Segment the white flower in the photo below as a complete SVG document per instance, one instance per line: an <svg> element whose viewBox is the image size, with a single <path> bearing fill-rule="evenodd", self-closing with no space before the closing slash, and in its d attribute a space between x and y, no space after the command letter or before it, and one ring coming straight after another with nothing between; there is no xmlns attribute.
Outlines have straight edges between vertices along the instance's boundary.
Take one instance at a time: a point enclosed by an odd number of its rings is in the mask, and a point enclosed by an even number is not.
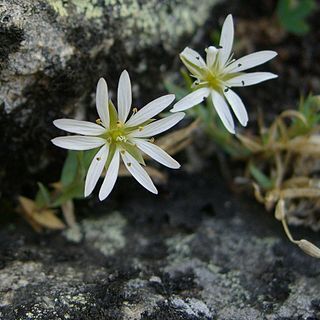
<svg viewBox="0 0 320 320"><path fill-rule="evenodd" d="M200 103L210 95L215 109L228 131L234 134L235 128L232 116L228 105L230 105L241 125L246 126L248 119L248 115L245 107L241 99L230 87L240 87L252 85L277 77L277 75L267 72L262 72L244 73L243 71L266 62L274 57L278 54L273 51L261 51L247 55L237 60L233 59L232 48L233 43L234 31L232 15L228 15L223 25L221 35L220 42L218 47L211 46L206 49L206 61L195 51L187 47L183 51L180 55L181 60L196 79L193 86L198 88L175 104L171 111L173 112L185 110Z"/></svg>
<svg viewBox="0 0 320 320"><path fill-rule="evenodd" d="M58 137L51 140L55 145L64 148L74 150L87 150L100 147L93 159L86 176L84 196L91 195L104 168L106 170L105 177L99 192L99 199L103 200L109 195L113 188L117 178L121 158L127 169L140 184L153 193L157 194L157 190L148 174L140 164L144 164L142 152L167 167L176 169L180 167L179 163L159 147L149 141L151 137L169 129L180 121L185 115L181 112L156 121L154 117L172 103L175 97L173 94L166 95L152 101L138 111L133 112L132 116L127 120L131 108L132 98L130 78L127 71L123 71L119 80L117 101L118 105L118 112L109 98L106 81L102 78L98 81L96 95L96 106L99 117L96 123L67 119L60 119L53 122L55 126L61 129L78 135Z"/></svg>

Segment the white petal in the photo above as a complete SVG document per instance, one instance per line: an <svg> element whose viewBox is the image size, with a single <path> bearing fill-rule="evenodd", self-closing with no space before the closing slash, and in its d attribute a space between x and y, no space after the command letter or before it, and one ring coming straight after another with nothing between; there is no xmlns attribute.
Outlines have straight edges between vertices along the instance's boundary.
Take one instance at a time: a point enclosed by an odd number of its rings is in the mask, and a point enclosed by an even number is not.
<svg viewBox="0 0 320 320"><path fill-rule="evenodd" d="M119 150L117 148L108 168L102 185L99 194L99 198L101 201L105 199L109 195L113 188L117 179L119 170L120 158L119 154Z"/></svg>
<svg viewBox="0 0 320 320"><path fill-rule="evenodd" d="M217 55L219 51L216 47L212 46L211 46L206 49L206 62L209 69L214 63L216 59Z"/></svg>
<svg viewBox="0 0 320 320"><path fill-rule="evenodd" d="M245 107L241 99L235 92L230 89L228 89L228 90L224 92L224 94L232 108L237 118L241 124L242 126L246 126L248 121L248 115Z"/></svg>
<svg viewBox="0 0 320 320"><path fill-rule="evenodd" d="M124 154L121 153L122 158L125 165L127 169L138 182L144 187L151 192L155 194L159 193L158 192L151 179L147 173L138 162L138 161L127 152L124 152Z"/></svg>
<svg viewBox="0 0 320 320"><path fill-rule="evenodd" d="M202 68L206 67L206 63L205 62L198 52L188 47L186 47L181 53L180 55L190 62L196 66L200 68Z"/></svg>
<svg viewBox="0 0 320 320"><path fill-rule="evenodd" d="M128 72L125 69L121 74L119 81L118 88L118 115L119 119L123 124L126 120L128 115L131 108L132 100L132 95L131 84Z"/></svg>
<svg viewBox="0 0 320 320"><path fill-rule="evenodd" d="M151 143L147 141L140 139L133 139L133 142L136 143L137 147L142 151L158 162L168 167L173 169L177 169L180 168L180 164L168 154L158 146Z"/></svg>
<svg viewBox="0 0 320 320"><path fill-rule="evenodd" d="M82 121L70 119L57 119L59 120L54 120L53 123L57 128L73 133L86 135L97 136L102 134L106 131L103 127L91 122L86 121Z"/></svg>
<svg viewBox="0 0 320 320"><path fill-rule="evenodd" d="M175 98L175 94L169 94L164 96L163 96L156 99L152 101L142 108L127 121L126 126L135 126L143 123L158 114L171 104Z"/></svg>
<svg viewBox="0 0 320 320"><path fill-rule="evenodd" d="M154 136L169 129L182 120L185 115L183 112L179 112L171 115L167 117L147 125L140 130L133 131L130 135L130 136L143 138L144 137L149 137Z"/></svg>
<svg viewBox="0 0 320 320"><path fill-rule="evenodd" d="M102 78L101 77L97 84L96 95L96 106L98 114L102 122L107 129L109 126L110 121L108 103L109 103L108 96L108 90L106 81Z"/></svg>
<svg viewBox="0 0 320 320"><path fill-rule="evenodd" d="M214 107L221 120L226 128L230 133L235 134L235 128L233 119L228 105L223 96L221 96L218 92L214 91L213 90L211 94Z"/></svg>
<svg viewBox="0 0 320 320"><path fill-rule="evenodd" d="M210 89L208 88L201 88L189 94L176 103L170 111L173 112L182 111L190 108L196 105L201 103L210 93Z"/></svg>
<svg viewBox="0 0 320 320"><path fill-rule="evenodd" d="M267 51L261 51L250 54L243 57L235 61L225 68L224 72L238 72L246 70L254 67L264 63L270 60L276 56L278 54L274 51L269 51L265 50Z"/></svg>
<svg viewBox="0 0 320 320"><path fill-rule="evenodd" d="M234 32L233 19L231 14L229 14L226 18L222 27L221 35L219 44L221 48L219 55L220 62L222 66L227 62L231 54L233 44Z"/></svg>
<svg viewBox="0 0 320 320"><path fill-rule="evenodd" d="M93 149L97 147L99 147L106 143L106 140L99 137L83 136L65 136L61 137L58 137L51 140L52 143L59 147L72 150L86 150Z"/></svg>
<svg viewBox="0 0 320 320"><path fill-rule="evenodd" d="M252 85L271 79L277 78L278 76L272 73L266 72L254 72L252 73L248 73L232 78L226 82L226 85L230 87L234 86L235 87L249 86Z"/></svg>
<svg viewBox="0 0 320 320"><path fill-rule="evenodd" d="M107 159L109 151L109 147L105 144L97 153L94 157L92 161L88 170L85 183L85 187L84 196L86 197L91 194L96 185L99 178L100 177Z"/></svg>

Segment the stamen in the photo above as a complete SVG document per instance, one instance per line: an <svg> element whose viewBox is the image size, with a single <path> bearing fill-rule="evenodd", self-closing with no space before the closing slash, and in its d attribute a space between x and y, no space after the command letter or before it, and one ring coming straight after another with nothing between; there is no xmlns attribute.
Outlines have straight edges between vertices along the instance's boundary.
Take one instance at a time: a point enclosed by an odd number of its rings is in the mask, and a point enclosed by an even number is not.
<svg viewBox="0 0 320 320"><path fill-rule="evenodd" d="M245 82L242 80L241 82L243 87L245 84Z"/></svg>
<svg viewBox="0 0 320 320"><path fill-rule="evenodd" d="M230 88L228 87L227 86L224 90L224 92L228 92Z"/></svg>
<svg viewBox="0 0 320 320"><path fill-rule="evenodd" d="M101 157L97 157L96 160L99 161L101 160Z"/></svg>
<svg viewBox="0 0 320 320"><path fill-rule="evenodd" d="M140 132L145 128L143 126L139 126L138 129Z"/></svg>
<svg viewBox="0 0 320 320"><path fill-rule="evenodd" d="M97 120L96 118L96 123L100 125L102 124L102 122L100 118L98 118Z"/></svg>
<svg viewBox="0 0 320 320"><path fill-rule="evenodd" d="M217 46L218 49L222 49L223 47L220 45Z"/></svg>
<svg viewBox="0 0 320 320"><path fill-rule="evenodd" d="M241 67L243 65L240 63L238 63L238 67Z"/></svg>
<svg viewBox="0 0 320 320"><path fill-rule="evenodd" d="M156 142L155 141L154 137L151 137L149 141L152 143Z"/></svg>
<svg viewBox="0 0 320 320"><path fill-rule="evenodd" d="M133 114L137 113L138 111L138 109L136 107L132 109Z"/></svg>
<svg viewBox="0 0 320 320"><path fill-rule="evenodd" d="M126 164L130 167L132 164L129 162Z"/></svg>
<svg viewBox="0 0 320 320"><path fill-rule="evenodd" d="M117 127L121 127L121 123L118 119L116 126L117 124Z"/></svg>
<svg viewBox="0 0 320 320"><path fill-rule="evenodd" d="M120 152L123 156L125 154L125 150L120 150Z"/></svg>

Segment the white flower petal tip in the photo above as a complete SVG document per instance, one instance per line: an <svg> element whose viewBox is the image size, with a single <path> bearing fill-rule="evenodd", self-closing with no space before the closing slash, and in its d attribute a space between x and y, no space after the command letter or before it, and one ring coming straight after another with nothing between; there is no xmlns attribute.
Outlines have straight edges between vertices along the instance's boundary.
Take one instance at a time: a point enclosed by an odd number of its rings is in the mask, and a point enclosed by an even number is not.
<svg viewBox="0 0 320 320"><path fill-rule="evenodd" d="M219 59L222 66L224 66L227 62L231 54L233 43L234 33L234 29L233 18L231 14L229 14L226 18L223 24L221 34L219 45L221 50L221 54L219 55Z"/></svg>
<svg viewBox="0 0 320 320"><path fill-rule="evenodd" d="M102 172L108 156L109 150L108 146L105 145L97 152L92 161L88 170L85 182L85 186L84 195L86 197L90 195L95 187L100 177Z"/></svg>
<svg viewBox="0 0 320 320"><path fill-rule="evenodd" d="M183 111L188 109L198 104L202 103L205 98L207 98L210 93L210 89L208 88L201 88L189 94L176 103L175 103L173 107L170 111L173 112Z"/></svg>
<svg viewBox="0 0 320 320"><path fill-rule="evenodd" d="M118 90L117 95L119 120L123 123L125 122L127 118L131 108L132 100L132 96L131 83L130 78L128 73L125 69L121 74L119 79Z"/></svg>
<svg viewBox="0 0 320 320"><path fill-rule="evenodd" d="M121 153L121 156L124 163L127 169L138 182L145 188L149 191L155 194L158 194L157 188L156 188L147 172L146 172L136 159L127 152Z"/></svg>
<svg viewBox="0 0 320 320"><path fill-rule="evenodd" d="M139 129L132 132L131 135L134 138L145 138L152 137L169 129L175 125L184 118L185 114L186 113L180 112L178 112L159 120L153 122L149 124L144 127Z"/></svg>
<svg viewBox="0 0 320 320"><path fill-rule="evenodd" d="M168 95L163 96L156 99L152 101L143 107L126 122L126 125L130 126L134 126L139 125L157 115L170 105L174 100L176 95L172 94L168 94Z"/></svg>
<svg viewBox="0 0 320 320"><path fill-rule="evenodd" d="M67 131L71 133L94 136L98 136L104 133L105 132L105 128L97 124L85 121L82 121L70 119L57 119L59 120L54 120L53 123L59 129Z"/></svg>
<svg viewBox="0 0 320 320"><path fill-rule="evenodd" d="M107 84L104 78L100 78L97 85L96 94L96 106L98 114L103 124L106 128L109 127L109 110L108 106L109 102L108 93L108 89Z"/></svg>
<svg viewBox="0 0 320 320"><path fill-rule="evenodd" d="M144 140L140 139L133 139L134 142L140 150L148 155L153 159L165 166L172 169L178 169L180 166L180 164L168 154L158 146L154 144Z"/></svg>
<svg viewBox="0 0 320 320"><path fill-rule="evenodd" d="M99 192L99 200L101 201L107 198L113 189L118 176L120 161L120 155L118 150L117 149L108 168L103 182Z"/></svg>
<svg viewBox="0 0 320 320"><path fill-rule="evenodd" d="M212 91L211 95L213 104L216 111L222 122L225 127L230 133L235 134L235 127L232 115L231 114L229 107L223 96L218 93L219 92Z"/></svg>
<svg viewBox="0 0 320 320"><path fill-rule="evenodd" d="M62 137L57 137L51 140L52 143L57 146L65 149L74 150L88 150L96 148L101 146L105 144L106 140L102 138L98 137L88 136L64 136Z"/></svg>

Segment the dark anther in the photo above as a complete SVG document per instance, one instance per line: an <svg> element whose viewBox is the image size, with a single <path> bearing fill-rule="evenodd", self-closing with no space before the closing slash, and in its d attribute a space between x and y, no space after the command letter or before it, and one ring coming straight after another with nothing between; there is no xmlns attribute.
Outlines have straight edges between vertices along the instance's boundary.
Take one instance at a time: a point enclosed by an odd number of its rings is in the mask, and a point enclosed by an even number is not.
<svg viewBox="0 0 320 320"><path fill-rule="evenodd" d="M224 92L228 92L229 90L229 88L225 88L224 91Z"/></svg>
<svg viewBox="0 0 320 320"><path fill-rule="evenodd" d="M244 87L245 83L245 82L242 80L241 82Z"/></svg>
<svg viewBox="0 0 320 320"><path fill-rule="evenodd" d="M198 56L195 58L198 60L201 58Z"/></svg>
<svg viewBox="0 0 320 320"><path fill-rule="evenodd" d="M238 67L241 67L243 65L240 63L239 62Z"/></svg>
<svg viewBox="0 0 320 320"><path fill-rule="evenodd" d="M219 45L220 46L217 46L218 49L222 49L223 47Z"/></svg>

